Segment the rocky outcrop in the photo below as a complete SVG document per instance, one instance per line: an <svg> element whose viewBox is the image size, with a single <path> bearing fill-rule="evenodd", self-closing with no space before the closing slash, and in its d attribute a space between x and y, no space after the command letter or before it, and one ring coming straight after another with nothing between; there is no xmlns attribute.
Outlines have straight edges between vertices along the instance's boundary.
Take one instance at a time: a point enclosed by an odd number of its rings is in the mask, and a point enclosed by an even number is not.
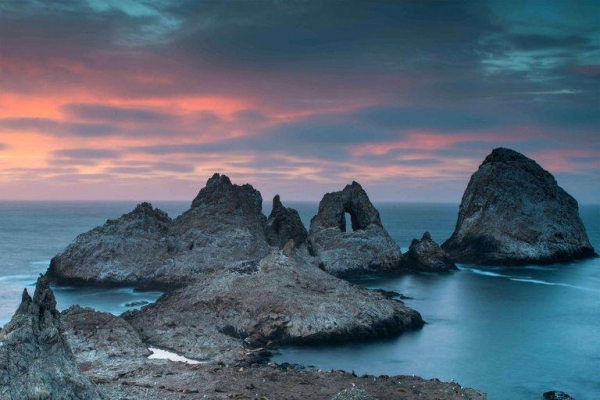
<svg viewBox="0 0 600 400"><path fill-rule="evenodd" d="M295 247L299 247L305 242L307 235L307 231L302 222L298 213L295 209L284 207L281 202L279 194L273 198L273 203L272 210L267 221L267 238L269 245L277 247L281 249L287 244L289 240L293 240Z"/></svg>
<svg viewBox="0 0 600 400"><path fill-rule="evenodd" d="M429 232L425 232L420 240L414 238L407 253L404 254L402 259L403 267L412 271L433 272L446 272L458 269L454 263L447 254L437 243L433 241Z"/></svg>
<svg viewBox="0 0 600 400"><path fill-rule="evenodd" d="M591 245L579 215L577 201L559 186L553 176L534 161L515 151L498 147L491 152L471 178L462 199L455 231L442 247L456 262L489 265L550 264L595 256L595 251Z"/></svg>
<svg viewBox="0 0 600 400"><path fill-rule="evenodd" d="M102 399L101 394L88 378L81 373L68 344L62 334L60 315L56 308L56 301L45 277L40 277L37 282L35 293L33 299L24 291L21 304L11 320L0 333L0 398L13 400L22 399Z"/></svg>
<svg viewBox="0 0 600 400"><path fill-rule="evenodd" d="M142 203L131 212L113 220L109 220L102 226L80 235L63 252L52 259L48 273L49 279L69 284L75 283L86 284L101 283L109 285L137 284L148 280L173 252L173 244L168 234L172 221L165 212L154 208L148 203Z"/></svg>
<svg viewBox="0 0 600 400"><path fill-rule="evenodd" d="M307 241L311 253L321 260L321 266L325 271L340 277L368 273L398 271L401 255L400 250L383 226L378 212L372 204L363 188L356 181L339 192L328 193L324 196L319 205L318 214L312 218ZM345 213L350 215L351 227L346 227Z"/></svg>
<svg viewBox="0 0 600 400"><path fill-rule="evenodd" d="M292 256L286 256L281 250L275 250L253 267L205 274L193 284L162 297L156 303L135 311L126 312L123 316L140 334L145 342L182 354L191 359L242 363L262 355L260 349L276 344L315 343L372 338L397 334L405 330L421 327L423 323L420 314L397 301L338 279L316 268L302 247Z"/></svg>
<svg viewBox="0 0 600 400"><path fill-rule="evenodd" d="M197 274L208 269L235 267L248 262L256 262L267 254L269 247L266 236L266 219L262 212L262 198L259 192L247 184L242 186L232 184L227 176L215 174L192 202L191 208L173 221L162 211L154 208L148 203L142 203L133 211L79 236L66 250L52 259L47 275L54 281L66 284L126 285L152 287L171 287L186 284Z"/></svg>

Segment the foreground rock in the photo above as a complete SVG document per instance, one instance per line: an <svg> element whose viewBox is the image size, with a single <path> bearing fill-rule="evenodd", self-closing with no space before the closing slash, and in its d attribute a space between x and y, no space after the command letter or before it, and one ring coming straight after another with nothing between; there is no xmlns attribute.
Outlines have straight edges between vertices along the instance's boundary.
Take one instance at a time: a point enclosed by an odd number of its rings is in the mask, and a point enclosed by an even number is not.
<svg viewBox="0 0 600 400"><path fill-rule="evenodd" d="M432 272L446 272L458 269L454 263L450 258L445 251L443 251L437 243L433 241L429 232L425 232L420 240L414 238L407 253L403 254L403 267L413 271Z"/></svg>
<svg viewBox="0 0 600 400"><path fill-rule="evenodd" d="M62 334L60 315L56 308L56 301L45 277L40 277L37 282L33 300L25 289L21 304L11 320L0 333L0 398L13 400L28 399L99 399L103 398L98 390L86 376L80 372L69 346Z"/></svg>
<svg viewBox="0 0 600 400"><path fill-rule="evenodd" d="M492 151L471 178L462 199L455 231L442 247L456 262L489 265L551 264L595 256L595 252L589 241L583 224L579 216L577 201L559 186L553 176L534 161L513 150L499 148Z"/></svg>
<svg viewBox="0 0 600 400"><path fill-rule="evenodd" d="M173 221L163 211L153 208L149 203L142 203L133 211L79 236L65 251L52 259L47 275L55 282L65 284L83 284L124 285L154 287L173 287L187 284L195 275L207 270L239 265L260 260L268 253L269 247L266 236L266 218L262 213L262 198L259 192L247 184L240 186L232 184L227 176L215 174L192 202L191 208Z"/></svg>
<svg viewBox="0 0 600 400"><path fill-rule="evenodd" d="M233 398L250 399L305 399L330 400L337 394L356 394L355 385L364 393L378 399L400 398L404 399L477 400L486 399L484 394L472 389L462 388L456 383L443 383L436 379L426 380L417 377L399 376L368 376L358 377L352 373L340 371L320 371L287 365L262 364L247 365L243 367L220 364L202 364L192 365L164 360L148 359L145 354L145 348L136 332L121 318L87 309L74 307L64 313L65 333L83 371L110 399L229 399Z"/></svg>
<svg viewBox="0 0 600 400"><path fill-rule="evenodd" d="M318 214L312 218L308 238L308 244L312 254L321 259L321 267L326 271L339 277L369 273L398 271L401 258L401 253L399 248L382 225L379 213L371 203L366 193L356 181L345 187L343 191L326 194L320 202ZM346 226L345 213L349 213L351 220L351 230Z"/></svg>
<svg viewBox="0 0 600 400"><path fill-rule="evenodd" d="M162 297L156 303L135 311L126 312L123 316L140 334L143 340L153 345L173 351L192 359L231 363L248 363L267 355L262 349L279 344L320 343L373 338L394 335L406 330L422 327L423 322L419 313L394 300L338 279L317 269L304 249L300 249L290 256L276 250L254 266L202 275L194 284Z"/></svg>

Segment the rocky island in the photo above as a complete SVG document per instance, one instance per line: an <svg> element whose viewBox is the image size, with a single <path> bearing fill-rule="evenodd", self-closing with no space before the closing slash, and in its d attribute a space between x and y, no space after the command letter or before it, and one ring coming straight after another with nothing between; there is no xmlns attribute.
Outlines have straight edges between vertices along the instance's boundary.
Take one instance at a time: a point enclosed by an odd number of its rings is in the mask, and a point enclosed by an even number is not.
<svg viewBox="0 0 600 400"><path fill-rule="evenodd" d="M559 263L596 256L578 212L578 202L559 186L553 176L534 161L515 151L504 148L496 148L489 154L471 178L462 198L455 230L451 237L441 247L457 262L484 265L515 265Z"/></svg>

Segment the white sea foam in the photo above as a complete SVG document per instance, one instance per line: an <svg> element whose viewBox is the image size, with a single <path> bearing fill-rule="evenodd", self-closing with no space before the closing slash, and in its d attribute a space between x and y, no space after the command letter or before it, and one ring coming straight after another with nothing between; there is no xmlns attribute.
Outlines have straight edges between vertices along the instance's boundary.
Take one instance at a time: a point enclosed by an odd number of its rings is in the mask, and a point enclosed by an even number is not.
<svg viewBox="0 0 600 400"><path fill-rule="evenodd" d="M533 279L515 278L511 278L512 281L530 283L543 285L554 286L560 286L573 288L581 290L591 290L593 289L586 288L584 287L557 282L551 282L540 280Z"/></svg>
<svg viewBox="0 0 600 400"><path fill-rule="evenodd" d="M178 354L164 350L156 348L150 347L149 350L154 353L147 358L152 359L166 359L177 362L182 362L190 364L201 364L204 363L196 360L192 360Z"/></svg>
<svg viewBox="0 0 600 400"><path fill-rule="evenodd" d="M525 278L530 279L530 277L526 276L523 277L508 275L501 274L493 272L476 269L470 268L468 268L468 270L475 274L493 277L498 277L511 279L516 278Z"/></svg>
<svg viewBox="0 0 600 400"><path fill-rule="evenodd" d="M37 277L37 275L33 275L27 274L29 275L11 275L0 277L0 281L20 281L31 280L31 279L35 280Z"/></svg>

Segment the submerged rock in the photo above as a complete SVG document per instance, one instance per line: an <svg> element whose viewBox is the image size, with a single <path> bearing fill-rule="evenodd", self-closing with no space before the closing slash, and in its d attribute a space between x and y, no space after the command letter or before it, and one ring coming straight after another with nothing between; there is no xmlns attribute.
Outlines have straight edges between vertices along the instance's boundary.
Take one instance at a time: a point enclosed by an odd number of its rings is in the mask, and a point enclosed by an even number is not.
<svg viewBox="0 0 600 400"><path fill-rule="evenodd" d="M542 397L543 400L574 400L574 398L567 394L561 391L557 391L553 390L554 391L549 391L544 393Z"/></svg>
<svg viewBox="0 0 600 400"><path fill-rule="evenodd" d="M21 304L11 320L0 333L0 399L102 399L102 395L92 383L79 369L69 346L62 333L60 315L56 308L56 300L46 277L39 276L33 300L25 289Z"/></svg>
<svg viewBox="0 0 600 400"><path fill-rule="evenodd" d="M596 256L589 240L584 226L579 216L577 201L559 186L553 176L534 161L515 151L499 147L491 152L472 176L463 196L454 233L441 247L457 262L487 265L549 264Z"/></svg>
<svg viewBox="0 0 600 400"><path fill-rule="evenodd" d="M311 261L305 249L299 249L295 255L288 257L280 250L274 250L257 265L255 270L241 273L233 270L203 275L193 284L162 297L157 302L138 311L130 311L122 315L147 342L193 359L227 362L245 362L262 355L259 349L277 344L321 343L336 341L363 339L394 335L406 330L421 327L423 323L420 314L399 302L336 278L318 269Z"/></svg>
<svg viewBox="0 0 600 400"><path fill-rule="evenodd" d="M241 265L248 262L256 262L267 254L269 247L266 236L266 218L262 213L262 196L249 184L240 186L232 184L227 176L214 174L193 201L190 209L173 221L162 211L154 208L148 203L139 204L133 211L79 236L66 250L51 260L48 276L55 282L67 284L79 284L126 285L152 287L179 286L186 284L198 273L210 269Z"/></svg>
<svg viewBox="0 0 600 400"><path fill-rule="evenodd" d="M298 213L295 209L283 207L279 195L276 195L273 200L273 207L267 222L267 238L269 245L277 247L281 249L287 244L289 240L294 240L294 247L298 247L305 243L307 235L307 231L302 222Z"/></svg>
<svg viewBox="0 0 600 400"><path fill-rule="evenodd" d="M312 254L320 259L322 268L331 274L342 277L373 272L386 272L398 270L401 257L400 250L383 226L377 209L373 206L362 186L355 181L339 192L327 193L320 202L317 215L312 218L308 238L308 244ZM345 213L349 213L351 220L351 231L346 225Z"/></svg>
<svg viewBox="0 0 600 400"><path fill-rule="evenodd" d="M425 232L420 240L414 238L407 253L403 254L403 264L404 268L414 271L435 272L446 272L452 270L459 270L445 251L443 251L437 243L433 241L429 232Z"/></svg>

